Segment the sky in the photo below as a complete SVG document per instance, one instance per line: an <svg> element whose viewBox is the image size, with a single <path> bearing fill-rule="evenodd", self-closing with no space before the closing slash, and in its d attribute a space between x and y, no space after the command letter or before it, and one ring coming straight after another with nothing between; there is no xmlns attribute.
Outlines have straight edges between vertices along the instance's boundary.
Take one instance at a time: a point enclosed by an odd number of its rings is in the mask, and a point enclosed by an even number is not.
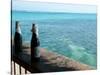
<svg viewBox="0 0 100 75"><path fill-rule="evenodd" d="M46 2L38 2L34 1L36 2L32 1L26 1L22 0L24 1L18 0L12 0L12 10L21 11L36 12L64 12L64 13L68 12L73 13L96 13L97 11L96 6L94 5L89 5L75 4L70 4L56 3L52 3L48 2L50 3Z"/></svg>

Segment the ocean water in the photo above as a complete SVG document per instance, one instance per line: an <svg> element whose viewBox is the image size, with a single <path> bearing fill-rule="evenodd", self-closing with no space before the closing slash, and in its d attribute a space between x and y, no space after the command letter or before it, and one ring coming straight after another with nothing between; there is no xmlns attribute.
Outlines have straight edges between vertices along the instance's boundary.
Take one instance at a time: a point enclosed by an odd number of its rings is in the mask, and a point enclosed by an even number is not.
<svg viewBox="0 0 100 75"><path fill-rule="evenodd" d="M72 13L59 13L41 12L32 12L16 11L12 11L12 35L14 35L15 29L15 21L20 21L21 29L23 38L23 42L27 42L30 43L31 37L31 31L32 23L35 23L38 27L39 31L39 35L40 43L41 43L40 47L46 48L46 49L63 55L73 59L80 62L91 66L92 67L96 68L97 64L97 48L96 37L97 39L96 30L96 14L92 14Z"/></svg>

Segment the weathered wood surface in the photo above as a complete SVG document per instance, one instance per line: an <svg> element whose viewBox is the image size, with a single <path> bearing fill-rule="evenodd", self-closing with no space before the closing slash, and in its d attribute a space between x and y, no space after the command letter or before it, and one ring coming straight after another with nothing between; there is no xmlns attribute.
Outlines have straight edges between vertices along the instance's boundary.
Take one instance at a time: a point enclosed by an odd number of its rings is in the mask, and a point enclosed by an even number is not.
<svg viewBox="0 0 100 75"><path fill-rule="evenodd" d="M31 59L30 53L31 55L30 47L26 47L28 46L26 45L22 48L24 48L22 53L21 53L16 57L17 56L12 56L16 59L20 59L21 62L25 62L27 65L28 70L30 67L30 71L33 72L34 72L35 69L35 73L46 72L53 72L68 71L83 70L92 70L94 69L89 66L85 64L83 64L69 58L58 54L47 50L43 48L40 48L40 61L35 63L33 63L33 67L30 62L31 62L30 57Z"/></svg>

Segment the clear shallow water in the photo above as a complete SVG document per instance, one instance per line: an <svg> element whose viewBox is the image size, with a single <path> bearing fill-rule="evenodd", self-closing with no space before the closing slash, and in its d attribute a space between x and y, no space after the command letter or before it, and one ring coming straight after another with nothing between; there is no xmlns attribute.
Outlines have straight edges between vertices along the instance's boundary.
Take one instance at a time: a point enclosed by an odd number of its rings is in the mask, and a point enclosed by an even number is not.
<svg viewBox="0 0 100 75"><path fill-rule="evenodd" d="M82 63L84 63L96 68L96 35L96 14L82 14L66 13L59 13L37 12L29 12L13 11L12 14L12 32L14 36L15 28L15 22L16 20L20 21L21 27L22 32L23 40L24 41L30 42L31 38L31 31L32 23L36 23L37 26L38 24L39 32L39 38L41 43L41 47L46 48L48 50L50 50L58 53L71 58L78 61Z"/></svg>

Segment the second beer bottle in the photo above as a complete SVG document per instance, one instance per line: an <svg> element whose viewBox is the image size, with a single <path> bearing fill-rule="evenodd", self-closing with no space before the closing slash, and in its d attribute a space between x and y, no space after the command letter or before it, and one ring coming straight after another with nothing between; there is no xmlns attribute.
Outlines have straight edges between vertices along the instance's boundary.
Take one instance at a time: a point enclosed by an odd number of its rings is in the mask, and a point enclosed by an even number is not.
<svg viewBox="0 0 100 75"><path fill-rule="evenodd" d="M39 49L40 42L39 41L37 28L36 28L35 24L32 24L32 28L31 32L32 32L31 45L31 62L33 62L38 61L40 56Z"/></svg>

